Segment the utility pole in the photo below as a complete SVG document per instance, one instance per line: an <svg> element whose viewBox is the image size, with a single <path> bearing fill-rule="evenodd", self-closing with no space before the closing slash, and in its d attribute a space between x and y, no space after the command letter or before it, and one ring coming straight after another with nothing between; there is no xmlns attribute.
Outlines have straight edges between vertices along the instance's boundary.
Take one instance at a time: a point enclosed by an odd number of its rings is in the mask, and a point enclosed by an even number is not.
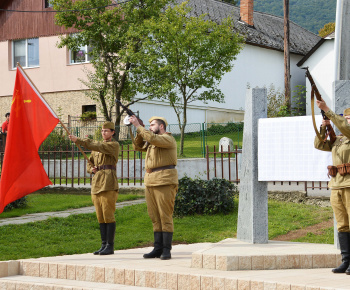
<svg viewBox="0 0 350 290"><path fill-rule="evenodd" d="M290 75L290 53L289 49L290 45L290 39L289 18L289 0L284 0L284 73L285 95L285 104L286 104L288 108L290 108L291 102L291 94Z"/></svg>

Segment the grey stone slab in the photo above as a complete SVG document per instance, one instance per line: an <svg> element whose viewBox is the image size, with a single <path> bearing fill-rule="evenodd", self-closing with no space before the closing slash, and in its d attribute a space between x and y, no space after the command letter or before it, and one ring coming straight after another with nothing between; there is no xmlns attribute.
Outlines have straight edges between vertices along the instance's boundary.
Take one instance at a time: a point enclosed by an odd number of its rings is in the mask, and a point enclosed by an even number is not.
<svg viewBox="0 0 350 290"><path fill-rule="evenodd" d="M241 169L240 176L241 176L239 200L238 220L237 231L237 239L251 243L268 243L268 199L267 182L258 182L258 118L267 118L267 93L266 89L255 88L253 89L248 89L246 98L243 139L243 146Z"/></svg>

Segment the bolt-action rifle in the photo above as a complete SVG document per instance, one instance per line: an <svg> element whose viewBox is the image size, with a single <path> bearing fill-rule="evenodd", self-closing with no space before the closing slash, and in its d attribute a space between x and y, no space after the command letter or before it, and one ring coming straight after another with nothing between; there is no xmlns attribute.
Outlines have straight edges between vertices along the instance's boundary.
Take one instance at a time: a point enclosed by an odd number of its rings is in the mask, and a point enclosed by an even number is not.
<svg viewBox="0 0 350 290"><path fill-rule="evenodd" d="M326 125L326 134L324 139L323 140L321 136L317 129L314 116L314 97L315 95L317 100L322 101L321 94L320 94L316 85L307 67L302 68L307 70L305 74L307 78L308 78L311 85L311 102L312 118L314 127L316 134L320 140L322 142L326 142L328 135L330 139L330 143L333 144L336 139L336 135L332 126L329 124ZM322 110L321 109L321 113L324 120L329 120L329 118L324 114L326 113Z"/></svg>
<svg viewBox="0 0 350 290"><path fill-rule="evenodd" d="M131 116L135 115L135 117L136 117L138 121L141 126L145 127L145 126L142 120L136 116L128 107L123 105L121 101L118 99L116 99L116 103L118 103L124 110L127 114L128 116L124 119L124 123L128 126L132 125L131 124L128 120L126 122L126 119L130 116Z"/></svg>

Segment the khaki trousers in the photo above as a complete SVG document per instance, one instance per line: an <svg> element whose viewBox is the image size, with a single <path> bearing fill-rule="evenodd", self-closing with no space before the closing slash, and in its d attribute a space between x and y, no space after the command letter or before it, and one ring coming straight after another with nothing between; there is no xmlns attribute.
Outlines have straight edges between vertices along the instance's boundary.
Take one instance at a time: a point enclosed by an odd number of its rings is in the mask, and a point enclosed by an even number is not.
<svg viewBox="0 0 350 290"><path fill-rule="evenodd" d="M337 223L337 228L338 232L350 232L349 225L350 203L350 188L344 188L342 189L335 189L331 190L330 202L333 209L334 213Z"/></svg>
<svg viewBox="0 0 350 290"><path fill-rule="evenodd" d="M146 186L145 192L145 196L146 200L148 213L153 225L153 232L174 232L173 219L173 214L175 201L175 197L178 189L178 185L165 185L163 186L154 186L150 187Z"/></svg>
<svg viewBox="0 0 350 290"><path fill-rule="evenodd" d="M99 223L114 223L115 221L115 216L116 204L118 196L119 190L114 190L116 191L104 191L97 194L92 194L92 201L95 207L96 211L96 215Z"/></svg>

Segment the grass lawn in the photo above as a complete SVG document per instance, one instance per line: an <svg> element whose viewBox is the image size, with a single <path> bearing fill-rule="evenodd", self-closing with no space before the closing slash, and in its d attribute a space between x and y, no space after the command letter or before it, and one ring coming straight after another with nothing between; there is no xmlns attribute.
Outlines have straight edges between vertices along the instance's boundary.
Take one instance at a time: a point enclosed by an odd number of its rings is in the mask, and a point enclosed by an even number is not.
<svg viewBox="0 0 350 290"><path fill-rule="evenodd" d="M82 214L63 218L52 218L44 221L20 225L9 225L0 227L0 260L18 259L36 257L86 253L94 251L100 247L99 228L95 214ZM174 241L184 243L217 242L226 238L236 237L237 223L238 200L235 200L235 211L228 215L199 216L198 215L174 219L175 230L174 235ZM293 230L302 228L333 218L332 211L329 207L323 208L314 206L269 200L269 240ZM149 245L153 240L152 225L147 213L146 204L141 204L122 208L116 211L116 219L117 225L115 250L124 249ZM333 228L328 228L322 236L317 236L317 240L313 237L307 237L302 242L333 243L328 237L333 237ZM57 205L55 201L50 202Z"/></svg>
<svg viewBox="0 0 350 290"><path fill-rule="evenodd" d="M93 206L90 193L86 191L82 194L55 193L44 194L42 193L34 193L27 195L28 206L25 208L17 208L10 211L6 211L0 214L0 219L12 217L17 217L26 214L38 213L43 212L60 211L84 207ZM119 193L118 200L117 202L120 202L128 200L133 200L137 199L144 198L144 195L136 193Z"/></svg>

